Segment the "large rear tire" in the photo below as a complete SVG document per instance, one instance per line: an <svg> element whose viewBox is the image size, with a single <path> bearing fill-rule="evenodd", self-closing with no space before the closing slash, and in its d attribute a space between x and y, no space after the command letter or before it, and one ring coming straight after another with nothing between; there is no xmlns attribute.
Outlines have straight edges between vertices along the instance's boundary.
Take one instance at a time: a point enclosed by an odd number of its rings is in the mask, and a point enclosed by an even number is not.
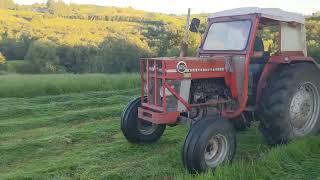
<svg viewBox="0 0 320 180"><path fill-rule="evenodd" d="M134 99L130 102L129 102L127 106L123 111L121 118L121 129L124 135L129 142L134 143L149 143L158 141L164 132L164 131L166 127L165 125L159 125L148 122L138 118L138 108L141 107L141 97Z"/></svg>
<svg viewBox="0 0 320 180"><path fill-rule="evenodd" d="M190 173L196 173L205 172L209 170L213 170L219 165L228 162L232 161L235 153L236 147L236 134L231 123L227 120L223 119L220 116L215 118L207 118L200 120L193 125L188 134L185 140L183 148L183 163L184 165Z"/></svg>
<svg viewBox="0 0 320 180"><path fill-rule="evenodd" d="M320 71L316 66L310 63L298 63L296 64L291 64L280 67L268 81L267 86L264 90L260 101L257 115L260 122L260 130L269 144L273 145L278 144L286 143L290 140L295 138L318 133L320 128L320 83L319 79Z"/></svg>

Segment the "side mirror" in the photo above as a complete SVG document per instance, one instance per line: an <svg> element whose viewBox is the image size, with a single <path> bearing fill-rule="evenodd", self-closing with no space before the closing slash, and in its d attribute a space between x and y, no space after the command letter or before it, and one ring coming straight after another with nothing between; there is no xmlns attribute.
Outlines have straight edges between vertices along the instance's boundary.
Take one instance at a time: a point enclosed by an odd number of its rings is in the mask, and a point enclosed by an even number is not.
<svg viewBox="0 0 320 180"><path fill-rule="evenodd" d="M190 25L189 30L192 32L198 32L198 29L200 25L200 19L196 18L193 18Z"/></svg>

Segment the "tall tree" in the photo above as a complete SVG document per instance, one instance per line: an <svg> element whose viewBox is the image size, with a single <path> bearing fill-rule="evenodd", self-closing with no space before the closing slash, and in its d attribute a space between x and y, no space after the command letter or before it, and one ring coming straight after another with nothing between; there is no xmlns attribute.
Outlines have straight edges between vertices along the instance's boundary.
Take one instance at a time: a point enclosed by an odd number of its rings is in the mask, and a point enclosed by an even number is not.
<svg viewBox="0 0 320 180"><path fill-rule="evenodd" d="M58 16L70 16L72 12L72 8L68 5L62 0L48 0L47 3L47 8L49 9L50 13L51 13Z"/></svg>
<svg viewBox="0 0 320 180"><path fill-rule="evenodd" d="M47 0L47 3L46 4L48 9L53 8L55 3L55 0Z"/></svg>
<svg viewBox="0 0 320 180"><path fill-rule="evenodd" d="M320 16L320 11L313 13L313 16Z"/></svg>

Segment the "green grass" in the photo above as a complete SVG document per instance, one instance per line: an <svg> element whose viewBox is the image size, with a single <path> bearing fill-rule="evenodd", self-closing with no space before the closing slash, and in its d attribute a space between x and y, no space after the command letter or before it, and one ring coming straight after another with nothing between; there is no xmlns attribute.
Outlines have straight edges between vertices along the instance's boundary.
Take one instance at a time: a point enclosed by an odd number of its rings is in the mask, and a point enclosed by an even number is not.
<svg viewBox="0 0 320 180"><path fill-rule="evenodd" d="M84 74L80 75L68 74L44 75L24 75L13 74L7 75L0 76L0 98L9 97L31 97L47 95L56 95L68 93L84 92L93 91L106 91L136 88L140 87L140 80L138 74L124 74L116 75L94 74Z"/></svg>
<svg viewBox="0 0 320 180"><path fill-rule="evenodd" d="M164 135L158 143L143 145L135 145L127 142L120 131L119 117L123 108L128 101L139 94L139 90L137 81L133 81L131 85L98 91L86 90L82 92L74 91L66 91L72 93L57 93L60 95L48 95L38 96L31 94L27 97L8 97L0 99L0 179L123 179L147 179L151 178L158 179L292 179L320 179L320 139L316 137L309 137L293 142L287 146L272 148L265 144L255 125L247 131L238 134L238 143L237 154L233 164L218 168L214 176L211 173L197 176L190 176L183 167L180 152L188 129L182 126L168 127ZM78 77L81 75L45 75L43 76L32 76L20 77L40 80L35 82L29 81L35 85L45 83L53 79L63 82L70 77ZM103 77L112 77L117 80L131 75L82 75L89 83ZM17 81L17 76L7 76L6 84L10 84L10 79ZM64 82L58 85L69 85ZM110 86L117 82L109 82ZM63 90L66 87L60 86Z"/></svg>
<svg viewBox="0 0 320 180"><path fill-rule="evenodd" d="M288 145L284 145L273 149L268 152L262 156L259 160L249 161L236 161L231 165L224 166L220 168L218 168L214 175L210 173L198 176L198 179L218 179L224 180L225 179L236 179L234 180L243 179L286 179L290 180L294 179L298 180L305 179L307 180L312 179L320 179L320 151L319 153L320 145L320 141L319 137L306 137L306 138L293 142ZM191 179L190 176L181 176L178 178L187 179Z"/></svg>

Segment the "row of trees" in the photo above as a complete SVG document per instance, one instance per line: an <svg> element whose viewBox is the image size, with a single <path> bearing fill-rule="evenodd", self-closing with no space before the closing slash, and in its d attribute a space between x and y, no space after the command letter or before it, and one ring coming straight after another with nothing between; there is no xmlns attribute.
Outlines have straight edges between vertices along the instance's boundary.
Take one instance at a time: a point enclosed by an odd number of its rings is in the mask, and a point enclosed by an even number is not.
<svg viewBox="0 0 320 180"><path fill-rule="evenodd" d="M60 17L72 19L98 20L107 21L118 21L137 22L154 23L158 23L158 21L161 17L165 17L169 15L164 15L153 13L149 13L142 11L129 8L106 7L91 5L80 5L71 3L67 4L62 0L47 0L46 4L35 4L31 6L16 6L15 8L18 10L24 10L38 12L46 14L47 17ZM3 0L6 1L13 1L11 0ZM178 17L173 15L172 15L174 17Z"/></svg>
<svg viewBox="0 0 320 180"><path fill-rule="evenodd" d="M138 59L141 57L146 57L155 56L155 52L151 50L147 44L138 44L135 42L140 40L133 37L113 36L107 38L97 46L90 46L76 45L72 46L64 45L59 45L49 40L41 39L31 41L26 51L15 52L18 54L8 54L13 53L12 49L7 49L6 53L12 57L17 57L25 54L23 58L27 62L17 67L17 71L20 73L60 73L64 72L81 73L101 72L102 73L130 72L134 72L138 71ZM15 40L9 47L17 47L27 45L22 41L20 39L18 44ZM5 63L5 56L0 55L0 64Z"/></svg>
<svg viewBox="0 0 320 180"><path fill-rule="evenodd" d="M32 42L26 54L25 59L28 63L18 69L19 72L26 73L52 73L61 72L84 73L90 73L94 72L105 73L130 72L137 72L139 69L138 59L142 57L148 57L157 56L161 54L169 56L175 56L179 54L179 48L176 46L169 43L163 42L165 45L172 46L170 50L162 48L157 51L152 50L147 44L139 44L135 43L140 40L135 37L112 36L107 38L98 46L68 46L64 45L60 46L50 41L40 39Z"/></svg>
<svg viewBox="0 0 320 180"><path fill-rule="evenodd" d="M58 46L51 42L43 41L39 40L32 43L28 52L26 58L34 68L32 72L42 73L47 72L70 72L77 73L100 72L106 73L129 72L136 72L139 67L137 62L140 57L147 57L152 55L151 50L147 47L140 47L129 39L121 37L107 37L98 47L90 46L76 46L72 47L64 46Z"/></svg>

